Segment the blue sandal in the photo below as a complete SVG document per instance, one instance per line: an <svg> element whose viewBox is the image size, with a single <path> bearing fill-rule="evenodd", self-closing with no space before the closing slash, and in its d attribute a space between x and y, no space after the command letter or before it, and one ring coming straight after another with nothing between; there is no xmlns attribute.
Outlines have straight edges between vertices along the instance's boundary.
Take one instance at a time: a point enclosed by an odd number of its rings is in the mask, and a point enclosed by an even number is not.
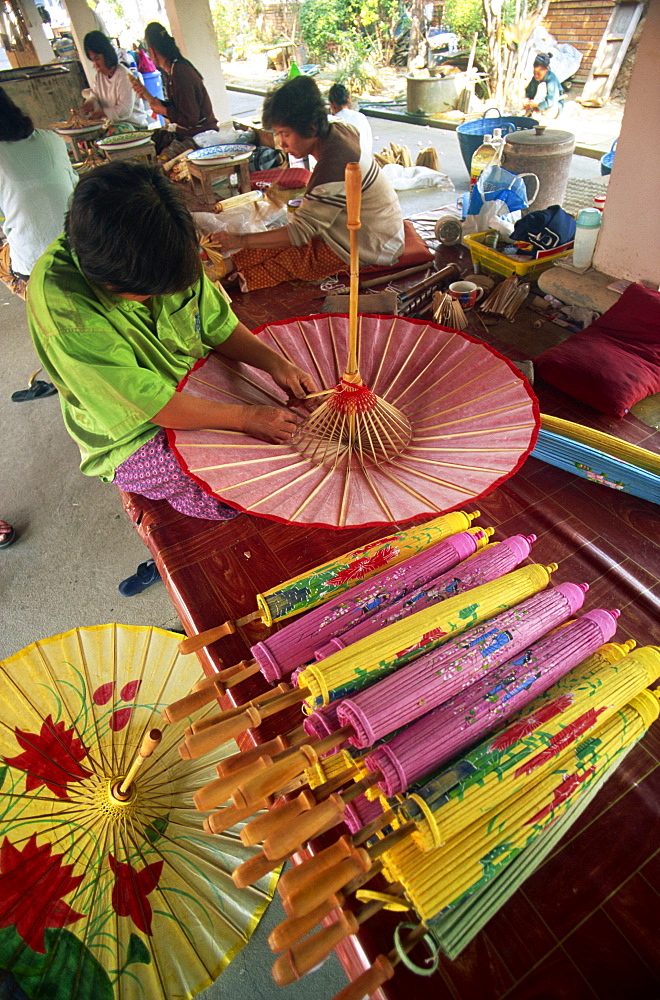
<svg viewBox="0 0 660 1000"><path fill-rule="evenodd" d="M139 564L135 574L122 581L118 586L119 593L123 596L129 597L138 595L146 589L161 579L159 572L155 564L154 560L147 560L146 562Z"/></svg>

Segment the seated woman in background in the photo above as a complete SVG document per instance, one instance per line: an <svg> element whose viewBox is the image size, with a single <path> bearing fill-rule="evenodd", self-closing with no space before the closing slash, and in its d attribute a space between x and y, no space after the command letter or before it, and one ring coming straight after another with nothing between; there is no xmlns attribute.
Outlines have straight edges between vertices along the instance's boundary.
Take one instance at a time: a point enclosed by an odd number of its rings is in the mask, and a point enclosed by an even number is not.
<svg viewBox="0 0 660 1000"><path fill-rule="evenodd" d="M117 52L108 38L101 31L91 31L84 36L84 46L87 57L94 66L96 73L93 86L82 94L86 98L80 110L92 118L108 118L114 127L108 131L128 131L148 128L153 119L131 87L132 74L119 62Z"/></svg>
<svg viewBox="0 0 660 1000"><path fill-rule="evenodd" d="M212 108L211 101L200 74L188 59L183 57L173 38L159 22L150 22L145 31L145 38L151 59L166 75L167 99L163 101L149 93L144 85L133 79L132 85L136 94L148 103L152 111L165 117L176 126L175 132L165 129L157 129L152 136L158 155L176 141L176 146L167 154L175 155L187 148L196 148L191 138L204 131L217 129L217 121Z"/></svg>
<svg viewBox="0 0 660 1000"><path fill-rule="evenodd" d="M5 215L2 225L7 241L0 250L0 279L15 293L24 298L27 281L35 263L51 242L62 232L70 198L79 178L71 166L64 141L53 132L34 128L32 121L0 87L0 211Z"/></svg>
<svg viewBox="0 0 660 1000"><path fill-rule="evenodd" d="M528 84L525 90L526 99L523 103L526 116L532 116L537 112L546 118L553 119L557 117L563 107L564 94L559 79L550 69L551 54L538 53L534 61L533 68L533 77Z"/></svg>
<svg viewBox="0 0 660 1000"><path fill-rule="evenodd" d="M313 155L317 162L300 205L287 225L270 231L253 233L216 233L210 239L226 250L241 247L226 263L228 274L236 270L242 291L273 286L291 280L315 281L345 269L350 259L344 175L348 162L359 162L362 174L361 228L359 232L359 256L361 265L390 265L396 262L404 248L403 220L397 195L368 151L360 148L359 134L343 123L329 123L323 99L314 79L300 75L267 94L263 107L262 119L264 127L272 129L283 151L297 158Z"/></svg>

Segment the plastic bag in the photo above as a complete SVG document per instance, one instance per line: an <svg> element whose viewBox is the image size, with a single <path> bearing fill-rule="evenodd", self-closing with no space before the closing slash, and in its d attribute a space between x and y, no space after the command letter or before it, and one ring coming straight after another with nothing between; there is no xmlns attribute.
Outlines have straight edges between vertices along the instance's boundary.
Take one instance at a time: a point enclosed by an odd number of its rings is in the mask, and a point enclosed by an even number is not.
<svg viewBox="0 0 660 1000"><path fill-rule="evenodd" d="M217 214L212 213L192 212L193 219L198 229L202 234L207 235L217 232L242 232L246 233L261 232L286 224L287 218L286 208L273 205L269 200L262 196L260 200L231 209Z"/></svg>
<svg viewBox="0 0 660 1000"><path fill-rule="evenodd" d="M450 178L446 175L427 167L419 166L404 167L395 163L386 163L381 169L383 173L396 191L434 187L444 190L454 190L454 186Z"/></svg>
<svg viewBox="0 0 660 1000"><path fill-rule="evenodd" d="M493 228L501 232L511 232L515 223L521 218L523 212L534 200L538 191L538 178L533 174L515 174L498 165L490 165L483 170L471 191L466 219L463 225L463 233L469 235ZM524 177L533 177L536 181L536 188L532 198L528 200Z"/></svg>

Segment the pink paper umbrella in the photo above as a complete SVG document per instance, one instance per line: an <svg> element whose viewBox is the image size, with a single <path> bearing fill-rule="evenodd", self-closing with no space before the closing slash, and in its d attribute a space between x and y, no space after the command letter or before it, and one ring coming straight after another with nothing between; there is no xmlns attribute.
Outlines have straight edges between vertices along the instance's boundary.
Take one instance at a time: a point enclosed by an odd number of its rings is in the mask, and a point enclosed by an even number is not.
<svg viewBox="0 0 660 1000"><path fill-rule="evenodd" d="M315 659L321 660L406 616L484 583L497 579L516 568L530 553L532 543L536 540L536 536L515 535L488 547L465 562L438 577L429 584L416 588L365 620L359 620L350 628L315 650Z"/></svg>
<svg viewBox="0 0 660 1000"><path fill-rule="evenodd" d="M598 609L584 615L533 644L521 654L492 670L487 675L420 719L367 756L366 763L369 770L380 769L383 775L380 785L387 796L400 793L493 730L544 691L612 638L616 630L619 611Z"/></svg>
<svg viewBox="0 0 660 1000"><path fill-rule="evenodd" d="M378 610L391 604L403 595L429 584L437 577L471 555L487 542L489 531L475 527L457 533L385 571L358 584L305 615L265 640L253 646L250 651L259 664L262 674L271 683L275 683L285 675L314 659L314 652L320 643L340 635L360 619L369 620Z"/></svg>
<svg viewBox="0 0 660 1000"><path fill-rule="evenodd" d="M379 800L369 800L365 795L361 795L352 801L346 804L343 820L351 833L352 834L358 833L362 828L383 814L383 809Z"/></svg>
<svg viewBox="0 0 660 1000"><path fill-rule="evenodd" d="M563 622L582 606L588 585L567 583L539 593L458 636L366 689L344 699L338 704L339 725L350 725L355 733L351 740L356 747L367 748L383 737L408 724L444 702L490 670L526 649L529 645Z"/></svg>

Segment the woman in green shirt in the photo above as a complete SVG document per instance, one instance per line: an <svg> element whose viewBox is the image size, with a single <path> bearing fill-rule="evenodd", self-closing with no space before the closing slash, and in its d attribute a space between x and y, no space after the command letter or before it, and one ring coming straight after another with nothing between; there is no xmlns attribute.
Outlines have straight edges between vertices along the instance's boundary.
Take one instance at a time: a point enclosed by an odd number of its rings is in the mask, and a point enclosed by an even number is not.
<svg viewBox="0 0 660 1000"><path fill-rule="evenodd" d="M202 274L194 221L174 188L158 169L128 161L107 164L87 174L78 184L66 222L65 234L53 242L34 268L29 289L28 322L40 361L59 391L64 421L81 452L81 471L153 499L166 499L178 512L217 520L232 517L237 512L204 492L180 467L167 443L165 428L187 429L224 428L240 430L267 441L282 442L292 438L298 419L283 407L223 404L175 392L178 384L193 366L212 351L268 372L276 385L297 398L316 388L311 377L261 342L238 320L219 291Z"/></svg>

